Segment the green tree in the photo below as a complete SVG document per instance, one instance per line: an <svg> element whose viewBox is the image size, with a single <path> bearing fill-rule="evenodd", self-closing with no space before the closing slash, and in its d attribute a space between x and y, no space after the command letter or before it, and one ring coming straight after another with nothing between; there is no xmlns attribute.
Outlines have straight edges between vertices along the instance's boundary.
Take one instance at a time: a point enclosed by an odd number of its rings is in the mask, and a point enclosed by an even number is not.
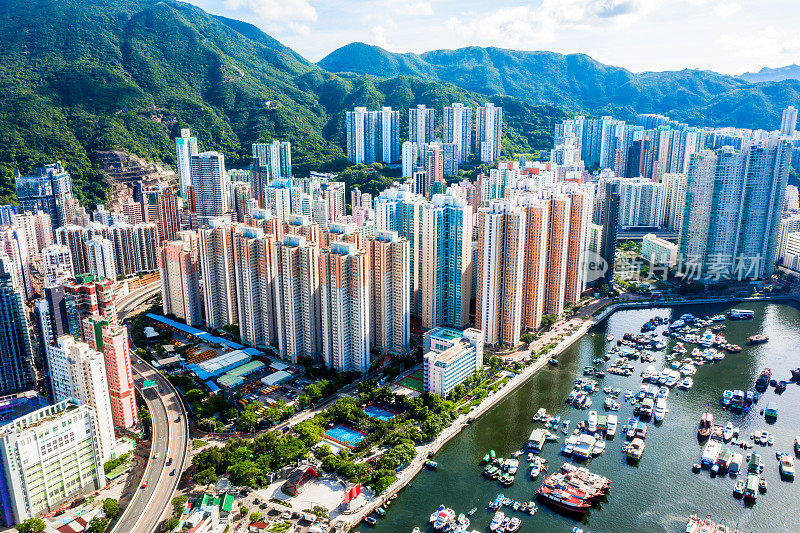
<svg viewBox="0 0 800 533"><path fill-rule="evenodd" d="M216 483L219 479L214 470L210 468L197 472L194 477L194 482L200 485L211 485Z"/></svg>
<svg viewBox="0 0 800 533"><path fill-rule="evenodd" d="M89 523L84 531L87 533L104 533L110 521L108 518L94 517Z"/></svg>
<svg viewBox="0 0 800 533"><path fill-rule="evenodd" d="M546 314L542 316L541 325L541 329L548 329L554 324L558 321L558 316L554 314Z"/></svg>
<svg viewBox="0 0 800 533"><path fill-rule="evenodd" d="M182 514L188 500L187 496L181 495L172 499L173 515L178 516Z"/></svg>
<svg viewBox="0 0 800 533"><path fill-rule="evenodd" d="M526 343L524 344L529 344L533 342L534 338L532 334L528 332L525 332L527 333L522 334L520 338L521 342Z"/></svg>
<svg viewBox="0 0 800 533"><path fill-rule="evenodd" d="M23 533L39 533L43 532L46 528L46 524L42 519L38 518L29 518L20 523L15 526L18 532Z"/></svg>
<svg viewBox="0 0 800 533"><path fill-rule="evenodd" d="M106 498L103 503L103 511L105 516L109 519L113 519L117 517L119 513L119 508L117 500L112 498Z"/></svg>
<svg viewBox="0 0 800 533"><path fill-rule="evenodd" d="M166 531L173 531L179 525L180 521L178 517L172 516L174 517L170 517L165 523L165 527L164 525Z"/></svg>
<svg viewBox="0 0 800 533"><path fill-rule="evenodd" d="M262 517L262 513L259 511L255 511L251 513L249 518L251 522L256 522L260 521Z"/></svg>

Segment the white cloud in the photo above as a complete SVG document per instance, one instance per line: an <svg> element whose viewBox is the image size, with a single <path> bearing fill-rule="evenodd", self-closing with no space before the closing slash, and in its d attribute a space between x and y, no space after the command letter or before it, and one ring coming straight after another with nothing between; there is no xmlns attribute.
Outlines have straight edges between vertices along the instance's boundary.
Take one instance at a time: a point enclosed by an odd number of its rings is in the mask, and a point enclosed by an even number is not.
<svg viewBox="0 0 800 533"><path fill-rule="evenodd" d="M398 15L425 17L434 15L434 10L432 4L428 1L419 1L415 2L401 2L394 6L394 10Z"/></svg>
<svg viewBox="0 0 800 533"><path fill-rule="evenodd" d="M517 47L524 43L533 44L553 42L558 34L566 30L584 30L626 27L656 9L661 2L657 0L544 0L539 7L520 6L503 8L487 14L474 17L460 19L455 17L446 21L446 27L462 36L476 36L482 39L493 40L498 44Z"/></svg>
<svg viewBox="0 0 800 533"><path fill-rule="evenodd" d="M723 2L715 5L713 9L715 14L721 17L731 17L737 13L741 10L741 6L738 2L733 2L727 3Z"/></svg>
<svg viewBox="0 0 800 533"><path fill-rule="evenodd" d="M386 27L379 25L371 28L372 37L373 43L378 46L385 49L389 49L389 45L386 36Z"/></svg>
<svg viewBox="0 0 800 533"><path fill-rule="evenodd" d="M285 22L302 21L309 22L313 22L317 20L317 13L314 7L306 0L225 0L223 4L225 8L234 11L240 11L252 13L256 18L266 22L278 21Z"/></svg>
<svg viewBox="0 0 800 533"><path fill-rule="evenodd" d="M774 66L781 66L796 61L796 57L800 54L800 38L787 31L780 30L770 25L756 32L744 32L733 34L724 34L718 37L717 41L720 46L732 55L748 59L747 65L740 65L744 68L758 68L765 65Z"/></svg>

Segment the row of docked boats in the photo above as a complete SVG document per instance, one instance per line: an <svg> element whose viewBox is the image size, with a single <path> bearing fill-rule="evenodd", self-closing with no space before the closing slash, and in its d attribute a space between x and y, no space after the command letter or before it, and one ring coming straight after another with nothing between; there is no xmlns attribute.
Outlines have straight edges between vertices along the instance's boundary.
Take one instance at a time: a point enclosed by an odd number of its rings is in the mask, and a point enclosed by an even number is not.
<svg viewBox="0 0 800 533"><path fill-rule="evenodd" d="M609 479L591 472L587 469L570 463L563 463L560 472L551 474L537 491L537 496L541 501L557 510L571 514L583 515L600 502L609 492L611 483Z"/></svg>
<svg viewBox="0 0 800 533"><path fill-rule="evenodd" d="M488 507L491 510L496 511L504 508L525 514L528 514L532 516L538 512L538 508L534 501L524 502L516 501L504 496L501 492L495 499L489 502Z"/></svg>
<svg viewBox="0 0 800 533"><path fill-rule="evenodd" d="M702 518L695 514L692 514L688 520L685 529L685 533L740 533L738 529L728 527L725 523L724 518L720 523L716 523L712 520L710 515L706 515L706 517Z"/></svg>
<svg viewBox="0 0 800 533"><path fill-rule="evenodd" d="M470 526L470 519L463 513L457 515L453 509L441 505L431 514L429 522L435 531L442 531L446 533L467 533Z"/></svg>

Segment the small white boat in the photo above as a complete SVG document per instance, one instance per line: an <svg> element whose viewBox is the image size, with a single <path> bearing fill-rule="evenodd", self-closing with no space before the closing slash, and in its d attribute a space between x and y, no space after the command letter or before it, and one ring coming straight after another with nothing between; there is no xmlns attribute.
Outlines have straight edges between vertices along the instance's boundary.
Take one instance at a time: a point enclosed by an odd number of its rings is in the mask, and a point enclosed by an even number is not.
<svg viewBox="0 0 800 533"><path fill-rule="evenodd" d="M679 389L686 390L690 389L693 385L693 379L690 377L685 377L680 383L678 386Z"/></svg>
<svg viewBox="0 0 800 533"><path fill-rule="evenodd" d="M494 516L491 522L489 527L491 531L500 531L503 523L505 519L504 513L500 511L497 511Z"/></svg>
<svg viewBox="0 0 800 533"><path fill-rule="evenodd" d="M656 401L653 414L654 418L657 422L661 422L664 418L667 411L666 404L666 399L659 397Z"/></svg>
<svg viewBox="0 0 800 533"><path fill-rule="evenodd" d="M618 425L618 417L615 415L609 415L607 421L606 429L606 433L607 437L613 438L616 433Z"/></svg>
<svg viewBox="0 0 800 533"><path fill-rule="evenodd" d="M590 433L595 433L597 429L598 417L598 413L595 411L590 411L588 414L587 431Z"/></svg>
<svg viewBox="0 0 800 533"><path fill-rule="evenodd" d="M723 431L723 439L726 443L732 439L734 426L733 426L732 422L729 421L726 425Z"/></svg>

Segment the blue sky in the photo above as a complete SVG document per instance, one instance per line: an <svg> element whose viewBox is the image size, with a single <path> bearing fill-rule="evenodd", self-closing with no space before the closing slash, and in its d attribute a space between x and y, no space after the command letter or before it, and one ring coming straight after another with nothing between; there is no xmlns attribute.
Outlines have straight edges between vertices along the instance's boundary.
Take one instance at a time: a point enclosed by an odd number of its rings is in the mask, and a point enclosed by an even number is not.
<svg viewBox="0 0 800 533"><path fill-rule="evenodd" d="M395 52L421 52L434 49L478 45L530 50L548 50L565 53L584 52L605 63L622 66L635 71L701 68L731 74L757 70L764 66L776 67L800 62L800 0L535 0L531 2L503 0L187 0L210 12L250 22L314 62L339 47L355 40L378 45Z"/></svg>

